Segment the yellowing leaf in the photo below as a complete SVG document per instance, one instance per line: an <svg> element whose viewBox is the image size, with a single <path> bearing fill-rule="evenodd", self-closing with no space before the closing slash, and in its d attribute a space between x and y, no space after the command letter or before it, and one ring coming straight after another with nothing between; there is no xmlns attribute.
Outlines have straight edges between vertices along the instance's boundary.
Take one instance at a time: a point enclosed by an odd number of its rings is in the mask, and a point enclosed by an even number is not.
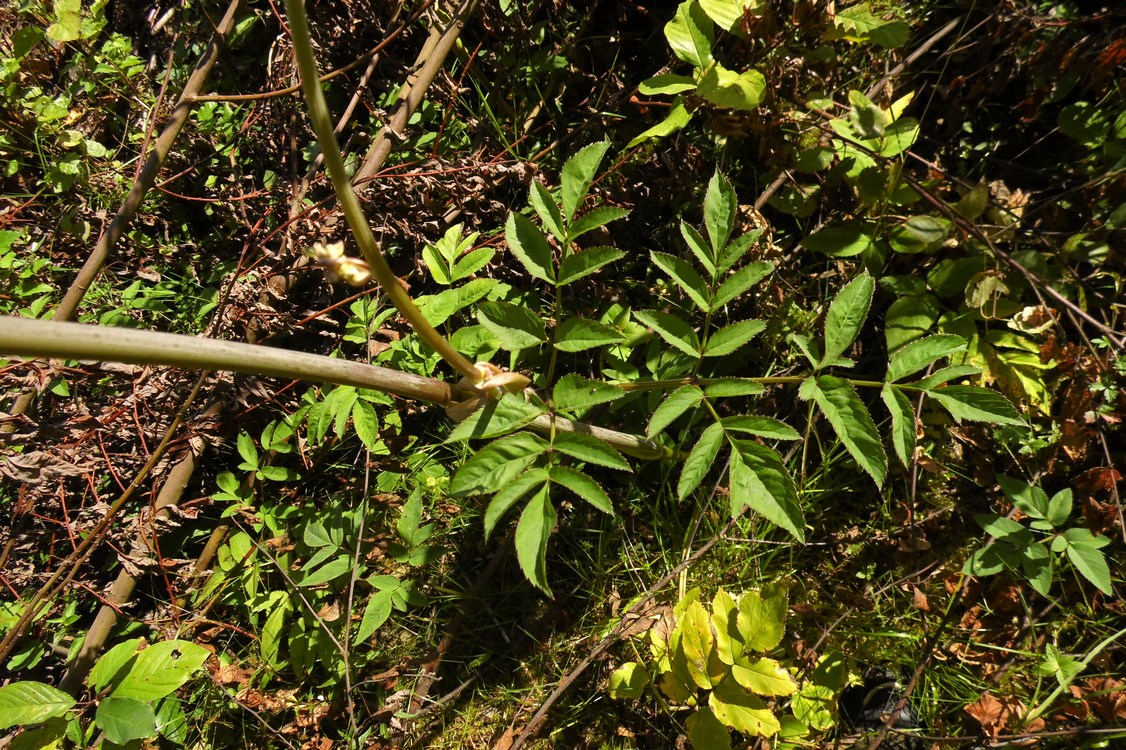
<svg viewBox="0 0 1126 750"><path fill-rule="evenodd" d="M777 661L765 657L761 657L756 659L741 661L732 666L731 673L735 680L746 689L759 695L772 696L781 696L790 695L796 691L797 686L790 674Z"/></svg>

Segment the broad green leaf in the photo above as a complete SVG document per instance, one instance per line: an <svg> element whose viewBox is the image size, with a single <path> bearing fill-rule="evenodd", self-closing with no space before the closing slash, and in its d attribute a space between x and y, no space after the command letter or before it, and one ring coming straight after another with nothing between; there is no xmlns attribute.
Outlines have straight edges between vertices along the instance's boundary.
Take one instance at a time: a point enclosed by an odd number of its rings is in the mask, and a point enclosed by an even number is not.
<svg viewBox="0 0 1126 750"><path fill-rule="evenodd" d="M731 240L720 252L716 260L716 274L722 275L731 269L735 264L739 262L763 235L763 229L754 229L743 233Z"/></svg>
<svg viewBox="0 0 1126 750"><path fill-rule="evenodd" d="M604 226L609 223L629 215L630 210L612 206L605 206L590 210L577 219L572 225L570 231L569 238L572 242L585 233Z"/></svg>
<svg viewBox="0 0 1126 750"><path fill-rule="evenodd" d="M926 393L937 401L958 421L967 420L1024 427L1025 423L1011 403L1000 394L980 387L955 385L930 390Z"/></svg>
<svg viewBox="0 0 1126 750"><path fill-rule="evenodd" d="M259 456L257 450L254 440L250 435L244 432L240 432L237 439L237 449L240 455L244 459L244 464L240 464L240 468L250 471L257 469L259 460Z"/></svg>
<svg viewBox="0 0 1126 750"><path fill-rule="evenodd" d="M557 432L554 439L554 450L585 462L628 472L632 470L629 464L618 451L602 441L592 436L578 433L562 432Z"/></svg>
<svg viewBox="0 0 1126 750"><path fill-rule="evenodd" d="M828 363L846 351L858 335L868 315L875 287L875 280L865 271L847 284L836 296L831 303L825 319L825 352L822 361Z"/></svg>
<svg viewBox="0 0 1126 750"><path fill-rule="evenodd" d="M634 137L627 145L627 149L631 149L648 140L668 136L682 129L691 121L693 114L686 107L682 97L677 97L665 118L660 122Z"/></svg>
<svg viewBox="0 0 1126 750"><path fill-rule="evenodd" d="M497 437L517 430L533 421L545 411L538 406L524 401L523 397L515 394L505 394L499 401L490 401L459 424L447 437L446 442L454 442L459 440L482 439Z"/></svg>
<svg viewBox="0 0 1126 750"><path fill-rule="evenodd" d="M793 333L788 338L789 341L799 348L799 349L813 367L817 367L821 361L820 350L816 342L808 337L801 334Z"/></svg>
<svg viewBox="0 0 1126 750"><path fill-rule="evenodd" d="M259 652L264 662L275 670L279 668L279 655L281 651L282 635L286 619L291 609L290 605L286 598L287 594L280 592L282 596L281 601L272 608L264 623L259 636Z"/></svg>
<svg viewBox="0 0 1126 750"><path fill-rule="evenodd" d="M685 412L700 402L704 397L703 391L697 385L688 385L680 388L668 395L654 411L651 416L646 435L652 437L658 434Z"/></svg>
<svg viewBox="0 0 1126 750"><path fill-rule="evenodd" d="M564 321L557 329L554 344L556 348L562 351L571 352L583 351L605 345L618 343L623 340L623 336L618 330L599 322L579 317L572 317Z"/></svg>
<svg viewBox="0 0 1126 750"><path fill-rule="evenodd" d="M549 596L551 592L546 577L546 550L549 537L556 524L557 514L550 500L548 488L545 484L530 500L521 515L515 534L515 543L518 561L523 572L530 582Z"/></svg>
<svg viewBox="0 0 1126 750"><path fill-rule="evenodd" d="M998 475L997 480L1002 490L1026 516L1036 519L1047 518L1049 501L1047 494L1039 487L1015 478L1004 475Z"/></svg>
<svg viewBox="0 0 1126 750"><path fill-rule="evenodd" d="M682 236L687 244L708 274L713 276L717 273L716 258L707 242L703 237L700 232L686 222L681 221L680 228Z"/></svg>
<svg viewBox="0 0 1126 750"><path fill-rule="evenodd" d="M766 80L762 73L753 68L740 73L727 69L715 62L701 78L696 92L705 99L719 107L745 111L755 110L761 103L766 93Z"/></svg>
<svg viewBox="0 0 1126 750"><path fill-rule="evenodd" d="M755 320L745 320L728 325L712 333L708 339L702 355L706 357L723 356L734 352L747 343L766 327L765 321Z"/></svg>
<svg viewBox="0 0 1126 750"><path fill-rule="evenodd" d="M538 468L530 470L519 476L497 493L487 507L484 516L484 534L487 541L496 524L505 513L531 489L539 485L545 485L549 479L546 469Z"/></svg>
<svg viewBox="0 0 1126 750"><path fill-rule="evenodd" d="M895 300L885 313L885 335L888 352L893 355L906 345L923 337L932 329L940 314L940 306L938 300L931 294L907 295Z"/></svg>
<svg viewBox="0 0 1126 750"><path fill-rule="evenodd" d="M644 325L650 327L668 344L691 357L699 356L699 340L697 334L687 323L677 316L664 312L652 310L633 311L635 318Z"/></svg>
<svg viewBox="0 0 1126 750"><path fill-rule="evenodd" d="M910 27L905 21L891 20L877 26L869 31L868 38L873 42L888 49L902 47L910 37Z"/></svg>
<svg viewBox="0 0 1126 750"><path fill-rule="evenodd" d="M612 699L635 699L643 696L646 688L650 682L649 672L641 665L635 662L629 662L616 669L611 675L608 682L608 693Z"/></svg>
<svg viewBox="0 0 1126 750"><path fill-rule="evenodd" d="M966 342L961 336L941 334L919 339L903 346L891 357L886 377L887 382L893 382L924 369L938 360L965 350Z"/></svg>
<svg viewBox="0 0 1126 750"><path fill-rule="evenodd" d="M452 283L452 278L449 272L448 264L434 245L428 245L423 248L422 256L432 276L437 283L443 285L448 285Z"/></svg>
<svg viewBox="0 0 1126 750"><path fill-rule="evenodd" d="M566 161L561 173L561 190L564 225L569 224L574 218L576 212L586 196L603 157L609 146L609 141L601 141L586 146Z"/></svg>
<svg viewBox="0 0 1126 750"><path fill-rule="evenodd" d="M728 750L732 749L730 730L720 721L709 707L703 706L698 708L687 718L685 726L689 742L694 750Z"/></svg>
<svg viewBox="0 0 1126 750"><path fill-rule="evenodd" d="M948 237L951 227L949 220L923 215L909 217L889 230L887 237L891 248L897 252L905 254L915 254L929 252L941 247Z"/></svg>
<svg viewBox="0 0 1126 750"><path fill-rule="evenodd" d="M342 555L329 561L312 571L299 581L298 586L305 587L319 585L332 581L349 572L352 567L352 558L348 555Z"/></svg>
<svg viewBox="0 0 1126 750"><path fill-rule="evenodd" d="M58 42L66 42L78 40L82 35L82 5L81 0L54 0L53 9L55 20L46 30L47 36L52 40Z"/></svg>
<svg viewBox="0 0 1126 750"><path fill-rule="evenodd" d="M901 46L908 40L910 28L906 23L896 20L886 21L872 13L868 2L863 2L837 12L833 19L834 25L846 32L851 32L844 37L851 41L871 41L887 48L893 48Z"/></svg>
<svg viewBox="0 0 1126 750"><path fill-rule="evenodd" d="M708 312L710 308L710 294L707 283L690 264L680 258L664 253L654 251L650 254L653 263L673 279L689 298L704 312Z"/></svg>
<svg viewBox="0 0 1126 750"><path fill-rule="evenodd" d="M804 400L812 400L830 423L838 437L860 467L870 475L878 486L882 486L887 470L887 459L877 430L867 409L864 405L851 382L831 376L820 376L803 381L798 395Z"/></svg>
<svg viewBox="0 0 1126 750"><path fill-rule="evenodd" d="M999 540L1018 547L1027 546L1035 541L1033 534L1022 524L1014 520L992 514L975 514L975 521L990 535Z"/></svg>
<svg viewBox="0 0 1126 750"><path fill-rule="evenodd" d="M560 266L558 280L559 286L564 286L599 270L604 266L625 256L624 252L616 248L607 246L595 246L567 256Z"/></svg>
<svg viewBox="0 0 1126 750"><path fill-rule="evenodd" d="M994 575L1007 568L1012 569L1016 568L1019 563L1019 555L1012 545L994 542L977 551L967 560L962 569L962 574L984 577Z"/></svg>
<svg viewBox="0 0 1126 750"><path fill-rule="evenodd" d="M559 411L579 411L599 404L611 402L625 396L625 391L604 381L592 380L583 377L577 374L568 374L559 379L553 390L553 407Z"/></svg>
<svg viewBox="0 0 1126 750"><path fill-rule="evenodd" d="M1073 498L1071 488L1065 488L1053 496L1049 503L1046 519L1054 528L1057 528L1066 522L1072 511Z"/></svg>
<svg viewBox="0 0 1126 750"><path fill-rule="evenodd" d="M549 476L552 481L565 487L600 511L613 516L613 504L609 497L599 484L585 473L569 468L558 466L552 466L549 470Z"/></svg>
<svg viewBox="0 0 1126 750"><path fill-rule="evenodd" d="M546 333L544 322L532 311L526 307L500 302L484 302L478 307L477 316L480 323L492 333L502 347L510 351L534 347L546 341Z"/></svg>
<svg viewBox="0 0 1126 750"><path fill-rule="evenodd" d="M780 725L773 713L759 698L748 693L735 680L726 680L714 688L709 696L708 705L722 723L748 736L773 736L779 731Z"/></svg>
<svg viewBox="0 0 1126 750"><path fill-rule="evenodd" d="M117 745L124 745L134 740L153 737L157 734L155 711L151 705L140 700L121 696L116 693L100 700L95 716L95 723L104 733L107 740Z"/></svg>
<svg viewBox="0 0 1126 750"><path fill-rule="evenodd" d="M749 651L766 652L778 646L785 634L785 621L788 604L788 598L785 588L778 585L769 585L760 590L750 590L744 593L739 603L736 623L737 631Z"/></svg>
<svg viewBox="0 0 1126 750"><path fill-rule="evenodd" d="M1020 550L1021 554L1021 568L1033 589L1045 597L1049 596L1050 588L1054 570L1050 553L1042 543L1034 543L1024 547Z"/></svg>
<svg viewBox="0 0 1126 750"><path fill-rule="evenodd" d="M537 180L533 180L529 193L529 201L544 225L561 244L566 238L563 227L562 217L554 198L545 186Z"/></svg>
<svg viewBox="0 0 1126 750"><path fill-rule="evenodd" d="M359 645L364 642L387 621L391 613L394 588L384 590L378 590L371 595L364 609L359 627L353 641L353 645Z"/></svg>
<svg viewBox="0 0 1126 750"><path fill-rule="evenodd" d="M888 122L888 115L861 92L852 89L848 94L850 104L849 121L857 134L863 139L875 139L881 137Z"/></svg>
<svg viewBox="0 0 1126 750"><path fill-rule="evenodd" d="M351 413L353 426L357 436L368 451L375 453L380 451L379 422L374 408L369 402L362 400L356 400L353 405Z"/></svg>
<svg viewBox="0 0 1126 750"><path fill-rule="evenodd" d="M458 469L452 480L448 491L451 497L461 497L498 491L532 464L538 456L548 450L548 442L530 433L523 432L501 438L479 450Z"/></svg>
<svg viewBox="0 0 1126 750"><path fill-rule="evenodd" d="M786 423L772 418L753 415L737 415L723 418L720 422L727 431L744 432L757 435L768 439L789 440L796 440L801 438L800 434Z"/></svg>
<svg viewBox="0 0 1126 750"><path fill-rule="evenodd" d="M801 243L807 249L837 258L852 257L867 251L875 241L875 225L870 222L852 220L826 227L803 239Z"/></svg>
<svg viewBox="0 0 1126 750"><path fill-rule="evenodd" d="M446 322L452 315L486 296L498 283L495 279L473 279L463 285L432 295L424 295L416 299L420 311L431 325L439 326Z"/></svg>
<svg viewBox="0 0 1126 750"><path fill-rule="evenodd" d="M797 689L797 685L786 669L776 660L765 657L750 659L744 659L736 662L732 667L731 672L735 681L748 690L758 695L769 696L784 696L793 694Z"/></svg>
<svg viewBox="0 0 1126 750"><path fill-rule="evenodd" d="M552 258L552 250L541 230L528 219L519 213L511 213L506 224L505 235L510 249L531 276L550 283L555 283L555 271Z"/></svg>
<svg viewBox="0 0 1126 750"><path fill-rule="evenodd" d="M717 171L710 180L705 197L704 208L704 216L705 228L710 240L713 257L718 258L722 249L727 245L733 228L737 209L737 197L733 187L725 175ZM706 305L701 308L707 310Z"/></svg>
<svg viewBox="0 0 1126 750"><path fill-rule="evenodd" d="M53 717L32 728L25 728L7 745L6 750L59 750L64 747L82 746L76 742L72 745L63 745L68 735L66 730L71 729L70 737L72 740L78 736L79 722L73 719L69 721L62 717ZM183 744L187 744L185 738Z"/></svg>
<svg viewBox="0 0 1126 750"><path fill-rule="evenodd" d="M116 645L104 653L97 661L86 678L86 683L93 688L96 692L100 692L111 683L123 667L130 663L133 658L139 651L143 639L133 638Z"/></svg>
<svg viewBox="0 0 1126 750"><path fill-rule="evenodd" d="M769 262L753 262L741 268L723 281L716 292L712 301L711 312L717 311L732 300L741 295L757 284L774 270L774 264Z"/></svg>
<svg viewBox="0 0 1126 750"><path fill-rule="evenodd" d="M113 692L114 696L142 701L153 701L170 694L187 682L211 655L210 651L190 641L170 640L153 644L140 652L134 665Z"/></svg>
<svg viewBox="0 0 1126 750"><path fill-rule="evenodd" d="M321 520L315 518L306 523L302 533L302 542L312 548L319 548L330 547L334 550L338 548L342 542L342 530L338 525L334 525L331 533Z"/></svg>
<svg viewBox="0 0 1126 750"><path fill-rule="evenodd" d="M701 7L697 0L687 0L679 5L673 19L667 23L664 29L665 35L675 55L680 59L700 69L707 68L712 62L713 24Z"/></svg>
<svg viewBox="0 0 1126 750"><path fill-rule="evenodd" d="M465 279L484 268L492 259L496 252L494 248L488 247L481 247L466 254L456 261L453 268L453 281L459 281Z"/></svg>
<svg viewBox="0 0 1126 750"><path fill-rule="evenodd" d="M1091 583L1108 596L1113 596L1112 580L1106 558L1100 547L1106 545L1093 541L1069 541L1066 551L1067 557L1075 568Z"/></svg>
<svg viewBox="0 0 1126 750"><path fill-rule="evenodd" d="M713 685L708 664L715 649L715 640L711 628L710 616L699 601L694 601L686 609L683 616L678 619L676 627L680 632L680 646L683 650L687 661L687 669L690 677L697 686L704 689L711 689Z"/></svg>
<svg viewBox="0 0 1126 750"><path fill-rule="evenodd" d="M718 26L728 32L741 34L743 17L746 11L757 12L765 8L768 4L763 0L699 0L702 9Z"/></svg>
<svg viewBox="0 0 1126 750"><path fill-rule="evenodd" d="M703 478L712 467L724 438L723 430L719 424L713 424L705 429L685 460L682 467L677 487L677 495L680 500L687 498L699 485Z"/></svg>
<svg viewBox="0 0 1126 750"><path fill-rule="evenodd" d="M696 79L687 76L672 74L662 74L644 80L637 86L640 93L647 96L658 95L673 95L696 89Z"/></svg>
<svg viewBox="0 0 1126 750"><path fill-rule="evenodd" d="M914 409L909 399L900 389L886 383L881 390L881 397L890 412L892 420L892 428L891 432L892 442L898 457L903 466L909 467L914 457L916 438L916 433Z"/></svg>
<svg viewBox="0 0 1126 750"><path fill-rule="evenodd" d="M72 696L47 684L31 681L16 681L0 688L0 731L15 726L23 726L41 723L53 717L62 716L77 702Z"/></svg>
<svg viewBox="0 0 1126 750"><path fill-rule="evenodd" d="M710 398L734 397L754 395L760 395L765 391L765 387L750 378L722 378L707 384L704 388L704 393Z"/></svg>
<svg viewBox="0 0 1126 750"><path fill-rule="evenodd" d="M892 158L908 150L915 143L921 132L919 122L913 118L906 117L897 120L886 127L883 136L878 153L885 158Z"/></svg>
<svg viewBox="0 0 1126 750"><path fill-rule="evenodd" d="M794 484L780 456L770 449L748 441L732 440L733 453L731 458L730 479L730 501L732 516L745 505L771 522L786 530L800 542L804 542L804 521Z"/></svg>

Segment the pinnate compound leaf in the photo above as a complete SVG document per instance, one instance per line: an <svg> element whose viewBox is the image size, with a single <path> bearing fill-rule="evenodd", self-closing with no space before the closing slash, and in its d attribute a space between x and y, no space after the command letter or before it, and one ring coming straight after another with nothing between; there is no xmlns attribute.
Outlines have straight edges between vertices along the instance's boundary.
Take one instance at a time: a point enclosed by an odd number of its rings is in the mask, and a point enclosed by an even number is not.
<svg viewBox="0 0 1126 750"><path fill-rule="evenodd" d="M554 439L554 450L584 462L624 471L631 472L630 465L622 455L612 447L595 437L578 433L562 432L557 432Z"/></svg>
<svg viewBox="0 0 1126 750"><path fill-rule="evenodd" d="M748 736L773 736L781 729L780 724L770 709L766 707L761 699L749 693L733 680L725 680L714 688L709 696L708 704L720 722Z"/></svg>
<svg viewBox="0 0 1126 750"><path fill-rule="evenodd" d="M827 419L844 446L860 467L871 476L878 486L882 486L887 470L887 458L874 422L850 381L830 376L819 376L804 381L799 390L799 396L804 400L812 400Z"/></svg>
<svg viewBox="0 0 1126 750"><path fill-rule="evenodd" d="M556 524L557 514L550 500L548 486L544 485L533 497L522 512L515 534L515 543L519 565L529 581L550 597L551 593L546 576L546 551L549 537Z"/></svg>
<svg viewBox="0 0 1126 750"><path fill-rule="evenodd" d="M506 224L505 235L510 249L531 276L550 283L555 283L555 272L552 259L552 250L541 230L534 225L529 219L518 213L511 213Z"/></svg>
<svg viewBox="0 0 1126 750"><path fill-rule="evenodd" d="M704 202L704 214L705 228L710 239L713 256L718 258L721 251L728 243L734 224L737 207L737 199L734 189L726 176L717 171L710 179Z"/></svg>
<svg viewBox="0 0 1126 750"><path fill-rule="evenodd" d="M723 430L720 424L713 424L704 430L696 444L692 449L683 464L677 487L677 495L680 500L687 498L699 485L713 465L724 438Z"/></svg>
<svg viewBox="0 0 1126 750"><path fill-rule="evenodd" d="M893 382L924 369L938 360L965 350L966 342L962 337L948 334L940 334L917 339L899 349L890 359L886 378L887 382Z"/></svg>
<svg viewBox="0 0 1126 750"><path fill-rule="evenodd" d="M546 341L546 332L544 322L532 311L526 307L507 303L505 302L483 302L478 308L477 315L479 322L492 333L502 348L512 351L536 346Z"/></svg>
<svg viewBox="0 0 1126 750"><path fill-rule="evenodd" d="M831 362L846 351L858 335L868 315L875 287L875 280L865 272L848 283L836 296L830 305L825 321L825 352L822 362Z"/></svg>
<svg viewBox="0 0 1126 750"><path fill-rule="evenodd" d="M665 25L665 35L675 55L680 59L700 69L707 68L713 61L712 51L713 33L713 24L701 7L698 0L687 0L679 4L674 18Z"/></svg>
<svg viewBox="0 0 1126 750"><path fill-rule="evenodd" d="M624 396L625 392L621 389L604 381L592 380L573 373L564 376L558 380L553 390L553 406L560 411L577 411L597 405L614 401Z"/></svg>
<svg viewBox="0 0 1126 750"><path fill-rule="evenodd" d="M578 208L585 198L604 155L609 147L609 141L601 141L589 145L580 150L565 163L561 173L561 192L564 223L568 224L572 221Z"/></svg>
<svg viewBox="0 0 1126 750"><path fill-rule="evenodd" d="M1026 425L1019 413L1005 397L991 390L974 386L959 386L955 385L930 390L926 393L937 401L959 422L965 420L1007 425L1021 426Z"/></svg>
<svg viewBox="0 0 1126 750"><path fill-rule="evenodd" d="M451 481L449 492L452 497L461 497L498 491L532 464L538 456L547 450L548 444L544 439L530 433L518 433L497 440L481 449L462 464Z"/></svg>
<svg viewBox="0 0 1126 750"><path fill-rule="evenodd" d="M597 509L613 516L613 504L609 497L599 484L592 478L583 472L560 466L554 466L549 469L550 480L565 487Z"/></svg>
<svg viewBox="0 0 1126 750"><path fill-rule="evenodd" d="M586 233L629 215L630 210L614 206L604 206L590 210L577 219L572 225L569 237L572 241Z"/></svg>
<svg viewBox="0 0 1126 750"><path fill-rule="evenodd" d="M688 385L680 388L670 394L653 412L647 430L647 436L652 437L658 434L685 412L700 402L704 397L703 391L697 385Z"/></svg>
<svg viewBox="0 0 1126 750"><path fill-rule="evenodd" d="M695 331L683 320L677 316L659 311L648 310L634 311L634 315L642 324L651 328L668 344L691 357L699 357L699 340Z"/></svg>
<svg viewBox="0 0 1126 750"><path fill-rule="evenodd" d="M702 355L706 357L723 356L734 352L747 343L766 327L765 321L756 320L745 320L728 325L716 331L710 335Z"/></svg>
<svg viewBox="0 0 1126 750"><path fill-rule="evenodd" d="M572 317L564 321L557 330L555 340L555 347L561 351L572 352L582 351L600 346L621 342L623 338L622 334L615 329L602 323L584 318L578 317Z"/></svg>
<svg viewBox="0 0 1126 750"><path fill-rule="evenodd" d="M157 734L155 710L147 703L137 699L123 697L116 693L100 700L95 716L95 724L104 732L106 739L115 744L122 745L134 740L153 737Z"/></svg>
<svg viewBox="0 0 1126 750"><path fill-rule="evenodd" d="M211 655L210 651L190 641L170 640L153 644L140 652L135 663L113 692L114 696L142 701L152 701L167 696L186 683Z"/></svg>
<svg viewBox="0 0 1126 750"><path fill-rule="evenodd" d="M786 530L800 542L804 542L804 519L798 500L794 484L780 456L773 450L749 441L731 440L733 450L730 472L731 511L733 516L745 505L771 522Z"/></svg>
<svg viewBox="0 0 1126 750"><path fill-rule="evenodd" d="M47 684L33 681L19 681L0 687L0 731L15 726L23 726L40 723L54 717L62 716L77 702L72 696Z"/></svg>
<svg viewBox="0 0 1126 750"><path fill-rule="evenodd" d="M905 467L910 466L913 459L916 441L916 434L914 409L910 401L904 393L890 384L885 384L881 391L881 397L890 412L892 420L892 428L891 432L892 442L898 458Z"/></svg>
<svg viewBox="0 0 1126 750"><path fill-rule="evenodd" d="M484 517L484 534L487 541L496 525L504 514L533 488L540 485L545 485L548 480L547 469L537 468L529 470L512 481L496 494L487 506Z"/></svg>
<svg viewBox="0 0 1126 750"><path fill-rule="evenodd" d="M800 434L791 427L783 422L772 418L753 415L737 415L723 418L722 423L725 429L729 431L751 433L768 439L789 440L796 440L801 438Z"/></svg>
<svg viewBox="0 0 1126 750"><path fill-rule="evenodd" d="M686 729L690 744L694 748L701 750L728 750L732 749L730 730L720 721L709 707L703 706L691 714L686 721Z"/></svg>
<svg viewBox="0 0 1126 750"><path fill-rule="evenodd" d="M517 430L529 424L544 412L542 408L526 401L519 395L506 393L499 401L490 401L459 424L447 437L446 442L474 439L486 439L500 436Z"/></svg>
<svg viewBox="0 0 1126 750"><path fill-rule="evenodd" d="M784 696L793 694L797 689L797 685L786 669L776 660L764 657L737 661L732 667L732 675L739 684L748 690L758 695L769 696Z"/></svg>
<svg viewBox="0 0 1126 750"><path fill-rule="evenodd" d="M560 243L565 241L562 218L558 207L554 198L545 186L537 180L533 180L529 193L529 202L545 226Z"/></svg>
<svg viewBox="0 0 1126 750"><path fill-rule="evenodd" d="M723 281L712 300L711 311L716 311L757 284L774 270L774 263L762 261L751 263L741 268Z"/></svg>
<svg viewBox="0 0 1126 750"><path fill-rule="evenodd" d="M678 257L664 253L654 251L650 253L653 263L673 279L684 292L697 306L702 311L707 312L710 307L710 295L707 283L690 264Z"/></svg>
<svg viewBox="0 0 1126 750"><path fill-rule="evenodd" d="M559 270L558 285L563 286L594 273L604 266L625 256L624 252L616 248L607 246L595 246L570 255L562 262Z"/></svg>

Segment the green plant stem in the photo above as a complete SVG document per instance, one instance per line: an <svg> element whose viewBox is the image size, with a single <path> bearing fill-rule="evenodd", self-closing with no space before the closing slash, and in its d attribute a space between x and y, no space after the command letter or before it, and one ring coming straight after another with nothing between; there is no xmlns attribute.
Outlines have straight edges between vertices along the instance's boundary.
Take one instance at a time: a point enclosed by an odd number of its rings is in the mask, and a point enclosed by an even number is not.
<svg viewBox="0 0 1126 750"><path fill-rule="evenodd" d="M478 381L478 374L472 363L449 344L424 317L389 266L380 250L346 173L344 163L335 137L333 123L320 87L318 70L313 51L304 0L286 0L287 14L306 101L312 125L336 194L350 229L359 249L384 292L422 340L433 349L456 371L473 382Z"/></svg>
<svg viewBox="0 0 1126 750"><path fill-rule="evenodd" d="M701 378L687 377L671 379L629 383L614 383L615 387L625 391L669 390L689 385L707 386L711 383L733 379L729 377ZM809 375L793 376L743 377L735 378L741 381L749 381L763 385L798 384L808 379ZM886 384L881 381L847 379L855 386L875 388L881 388ZM912 388L911 384L896 385L902 388Z"/></svg>

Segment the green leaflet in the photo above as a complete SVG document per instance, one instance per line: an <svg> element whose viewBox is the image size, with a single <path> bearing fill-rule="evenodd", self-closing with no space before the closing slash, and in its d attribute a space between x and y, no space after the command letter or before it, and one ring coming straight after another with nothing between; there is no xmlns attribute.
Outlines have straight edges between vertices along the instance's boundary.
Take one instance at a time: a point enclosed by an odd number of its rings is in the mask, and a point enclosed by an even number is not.
<svg viewBox="0 0 1126 750"><path fill-rule="evenodd" d="M800 397L805 400L812 400L830 423L838 437L857 463L871 476L878 486L882 486L887 470L887 458L881 443L879 434L867 410L850 381L831 376L824 375L814 378L809 378L803 382L799 390Z"/></svg>
<svg viewBox="0 0 1126 750"><path fill-rule="evenodd" d="M530 582L550 597L551 593L546 576L546 550L549 537L556 524L557 514L550 500L548 485L545 484L529 501L520 517L515 534L515 544L520 567Z"/></svg>

